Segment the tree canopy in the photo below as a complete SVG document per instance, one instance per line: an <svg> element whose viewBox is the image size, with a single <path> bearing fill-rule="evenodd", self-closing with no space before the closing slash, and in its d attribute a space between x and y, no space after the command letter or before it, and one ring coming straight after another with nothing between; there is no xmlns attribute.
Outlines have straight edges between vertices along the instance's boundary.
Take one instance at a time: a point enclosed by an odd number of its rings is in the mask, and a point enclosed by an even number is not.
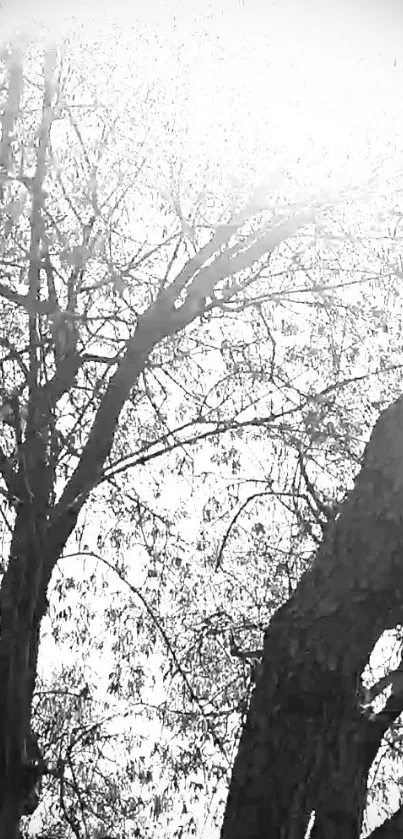
<svg viewBox="0 0 403 839"><path fill-rule="evenodd" d="M344 127L329 146L325 128L311 138L314 97L309 89L295 114L297 96L287 103L299 74L272 48L285 85L272 91L267 111L253 91L266 65L260 54L253 63L249 38L243 53L213 20L206 31L218 34L213 44L194 20L171 28L137 20L134 27L102 28L62 36L24 26L6 33L1 50L0 231L0 376L2 556L0 666L0 835L50 837L218 836L236 745L255 684L260 685L263 635L268 625L288 638L280 607L288 602L292 622L297 582L339 529L367 439L382 409L401 393L401 155L387 156L395 140L392 118L375 127L371 109L353 115L364 73L358 72L346 106ZM384 791L383 773L392 765L390 755L373 776L373 801ZM337 105L324 86L316 93L337 126ZM398 618L394 612L389 653L400 649ZM298 138L293 129L304 108L308 110ZM400 103L398 79L392 72L393 94ZM244 88L236 87L245 69L251 70ZM366 106L384 93L371 88ZM258 707L262 694L256 689L251 709ZM394 761L398 763L399 745L393 735ZM348 137L351 160L343 160Z"/></svg>

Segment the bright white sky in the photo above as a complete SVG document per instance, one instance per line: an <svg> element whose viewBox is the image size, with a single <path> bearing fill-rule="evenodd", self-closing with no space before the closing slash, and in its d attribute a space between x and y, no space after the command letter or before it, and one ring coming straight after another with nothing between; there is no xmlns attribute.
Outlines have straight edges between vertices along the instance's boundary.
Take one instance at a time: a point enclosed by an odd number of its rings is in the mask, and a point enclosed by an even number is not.
<svg viewBox="0 0 403 839"><path fill-rule="evenodd" d="M383 157L401 156L402 148L396 148L402 113L403 48L398 40L403 20L403 5L396 0L277 0L223 0L220 5L180 0L140 2L116 0L112 3L71 0L66 4L40 0L3 0L1 28L2 37L25 22L36 31L46 30L56 40L70 33L82 32L85 39L101 43L106 65L112 57L122 69L122 80L127 87L143 73L150 79L164 84L162 110L175 121L173 142L178 153L194 149L195 165L203 154L221 161L237 180L262 183L279 168L288 175L287 195L304 200L321 188L334 190L365 182Z"/></svg>

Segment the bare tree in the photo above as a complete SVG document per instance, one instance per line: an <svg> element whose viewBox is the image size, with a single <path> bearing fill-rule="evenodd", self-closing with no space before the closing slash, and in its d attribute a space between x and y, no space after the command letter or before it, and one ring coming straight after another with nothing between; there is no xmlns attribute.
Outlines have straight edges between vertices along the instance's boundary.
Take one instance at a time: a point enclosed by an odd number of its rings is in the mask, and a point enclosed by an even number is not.
<svg viewBox="0 0 403 839"><path fill-rule="evenodd" d="M1 413L4 433L0 457L3 496L12 514L11 548L1 585L0 696L0 836L15 837L29 795L46 767L29 750L31 709L36 677L41 623L47 609L47 592L51 576L91 492L114 472L107 468L123 408L136 391L139 379L147 369L157 347L183 334L195 320L248 305L246 295L256 286L258 297L261 269L274 250L313 219L313 212L295 207L274 217L254 201L207 231L204 223L202 243L182 221L179 233L158 245L172 254L153 283L138 283L136 308L124 299L138 265L152 257L155 247L136 254L118 269L111 255L112 229L107 237L102 224L111 217L110 204L100 198L96 156L91 158L65 93L63 67L54 48L44 51L42 85L25 86L24 60L34 61L28 49L11 46L3 49L4 98L0 152L3 209L0 293L4 331L1 340L3 355L0 363ZM82 170L73 172L58 159L53 138L55 122L65 118L82 153ZM78 175L77 196L70 194L65 182ZM187 257L178 268L175 261L180 247ZM95 255L102 250L103 270L96 265ZM107 126L97 152L101 155ZM115 195L111 203L115 209L120 201ZM181 212L173 201L177 221Z"/></svg>

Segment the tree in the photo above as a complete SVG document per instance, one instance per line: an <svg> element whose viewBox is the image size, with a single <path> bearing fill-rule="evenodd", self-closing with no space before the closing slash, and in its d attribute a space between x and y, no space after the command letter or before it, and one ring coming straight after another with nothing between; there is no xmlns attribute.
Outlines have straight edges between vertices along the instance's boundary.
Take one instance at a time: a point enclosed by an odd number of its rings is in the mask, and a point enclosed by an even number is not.
<svg viewBox="0 0 403 839"><path fill-rule="evenodd" d="M13 837L33 784L45 772L58 788L64 819L47 827L46 836L88 835L100 811L105 832L122 835L113 819L116 783L104 773L87 802L91 779L90 757L106 740L82 669L64 667L61 695L52 702L36 678L40 630L60 595L58 633L68 609L65 592L76 583L71 572L59 579L57 569L75 553L105 562L86 546L92 516L114 521L112 571L128 585L119 551L122 507L149 554L149 578L165 584L167 554L171 586L165 590L183 616L180 627L157 610L158 596L129 585L130 595L143 603L149 650L161 639L165 656L163 675L181 682L182 727L188 739L193 720L204 724L207 736L191 739L199 769L205 757L198 744L227 745L246 704L238 680L250 687L249 673L239 636L257 635L308 560L308 554L333 515L327 502L342 498L365 430L382 403L399 389L400 348L397 336L394 355L373 337L387 319L377 298L384 281L392 316L399 302L398 255L386 265L383 251L361 270L365 241L346 232L350 198L361 199L357 189L330 195L300 193L295 185L259 191L222 187L221 170L194 173L192 147L185 164L173 151L171 121L163 134L159 92L99 86L111 67L94 53L88 66L70 45L73 57L33 45L27 36L7 44L2 54L1 218L1 389L3 510L11 544L1 588L2 632L0 647L0 834ZM159 457L167 459L154 495L170 491L167 472L179 478L194 467L186 453L211 440L201 529L193 541L168 540L172 522L137 484L154 481L153 467ZM30 728L32 704L42 747L60 727L67 743L61 760L54 747L47 764L32 753ZM266 531L270 503L280 504L293 530L285 549ZM118 693L126 677L128 694L145 675L122 659L108 674L108 691ZM248 491L240 472L245 460L240 444L247 433L249 449L266 461ZM103 609L105 621L121 630L126 604L121 595ZM209 572L221 605L213 611L201 586ZM343 249L349 251L352 267L343 299L340 277ZM237 603L230 575L243 569L253 581L253 591L240 579ZM195 593L185 586L198 557L203 560ZM330 489L317 490L329 459L334 469ZM150 768L128 766L122 787L131 773L148 780ZM347 295L354 282L360 283L360 300ZM366 392L369 374L378 381L375 394ZM161 795L154 796L154 813L161 816ZM81 748L81 776L77 781L75 760ZM165 746L158 743L160 762L167 764ZM175 743L187 755L190 739ZM136 481L126 479L128 469L136 470ZM171 766L183 769L184 757ZM83 536L86 511L90 525Z"/></svg>
<svg viewBox="0 0 403 839"><path fill-rule="evenodd" d="M362 465L353 489L325 534L312 566L302 578L293 595L274 616L265 634L261 676L253 695L235 764L221 837L304 836L313 810L315 819L311 835L315 837L359 837L365 803L368 773L386 731L403 710L403 695L392 695L382 713L368 719L358 704L361 675L377 640L384 630L395 627L401 621L402 585L401 555L402 545L402 451L403 401L401 397L381 414L366 448ZM398 836L401 819L401 812L375 832L375 836Z"/></svg>
<svg viewBox="0 0 403 839"><path fill-rule="evenodd" d="M108 126L103 126L97 156L91 158L63 87L63 71L55 47L44 50L42 89L35 85L27 92L23 69L34 72L37 58L29 44L9 44L3 52L5 98L0 153L3 210L1 263L3 276L0 289L4 325L1 392L4 439L0 460L4 497L14 514L8 563L1 583L0 700L0 836L15 837L27 797L45 767L29 755L30 721L36 678L41 623L48 607L47 593L52 574L91 492L114 472L108 466L122 411L151 363L157 347L181 337L197 319L209 319L214 312L229 311L238 301L242 310L253 285L258 293L262 266L276 248L311 222L313 212L295 208L267 221L264 209L254 200L221 222L191 235L193 253L176 268L178 252L189 252L189 225L181 222L179 231L154 247L135 252L117 268L114 263L112 226L105 231L119 200L114 196L110 207L97 180L97 168ZM53 140L55 121L67 119L82 155L83 170L74 196L69 193L64 179L75 178L78 170ZM153 258L157 276L153 284L137 282L131 272ZM133 281L137 288L137 306L125 292ZM164 250L170 255L163 272L161 255ZM181 215L176 199L176 218ZM20 116L27 110L26 122Z"/></svg>

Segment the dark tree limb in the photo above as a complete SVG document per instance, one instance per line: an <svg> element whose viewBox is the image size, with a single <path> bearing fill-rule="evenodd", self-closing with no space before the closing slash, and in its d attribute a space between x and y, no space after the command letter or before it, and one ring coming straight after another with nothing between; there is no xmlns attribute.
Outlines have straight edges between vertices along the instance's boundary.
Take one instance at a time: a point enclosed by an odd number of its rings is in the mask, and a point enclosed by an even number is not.
<svg viewBox="0 0 403 839"><path fill-rule="evenodd" d="M381 414L365 450L362 468L335 521L330 523L310 570L304 575L290 600L275 614L265 634L261 677L253 694L234 767L222 830L222 839L265 839L270 836L287 839L304 835L302 829L314 809L316 816L312 836L316 839L358 839L365 805L368 772L384 734L399 709L369 721L363 714L359 701L361 675L376 642L384 630L402 621L403 615L403 396Z"/></svg>

